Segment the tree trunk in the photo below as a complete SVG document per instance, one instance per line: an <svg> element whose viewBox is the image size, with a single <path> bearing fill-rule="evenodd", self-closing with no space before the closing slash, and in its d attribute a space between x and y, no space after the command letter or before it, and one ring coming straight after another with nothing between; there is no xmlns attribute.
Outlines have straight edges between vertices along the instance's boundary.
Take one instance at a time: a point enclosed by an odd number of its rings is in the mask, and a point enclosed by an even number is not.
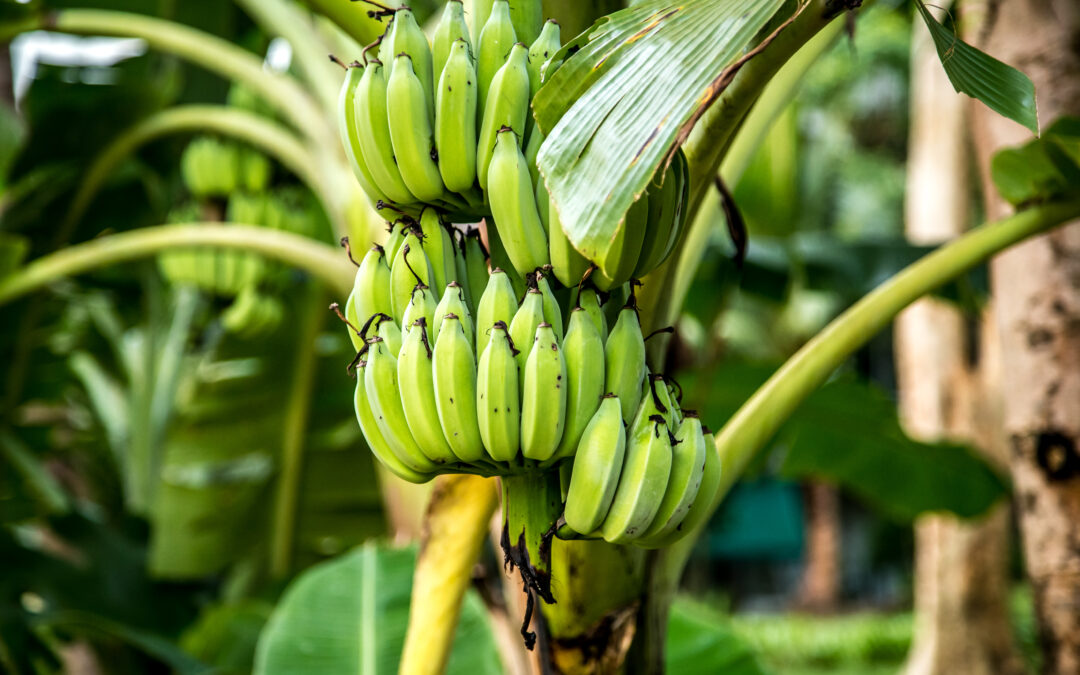
<svg viewBox="0 0 1080 675"><path fill-rule="evenodd" d="M812 481L805 488L807 510L806 523L807 534L805 562L797 604L800 609L824 613L835 611L839 605L840 587L840 557L841 537L839 492L834 486Z"/></svg>
<svg viewBox="0 0 1080 675"><path fill-rule="evenodd" d="M1033 592L1046 673L1080 673L1080 455L1076 449L1080 436L1080 223L1074 223L1014 247L996 258L991 265L991 280L1002 346L1002 374L1006 399L1003 422L1017 504L1027 571ZM1027 74L1035 84L1043 129L1061 115L1080 115L1080 6L1073 0L1013 1L972 3L973 9L981 11L977 44L986 51ZM998 195L989 178L990 159L996 150L1030 140L1030 132L978 105L974 108L975 137L989 220L1004 216L1012 210Z"/></svg>
<svg viewBox="0 0 1080 675"><path fill-rule="evenodd" d="M999 505L985 518L974 522L943 515L925 515L915 523L915 633L905 670L906 675L1023 673L1023 665L1013 644L1006 608L1007 593L1008 505ZM963 314L946 303L929 297L914 304L897 318L895 336L900 412L907 433L926 442L950 438L972 441L996 464L1006 463L993 433L986 433L995 393L997 347L993 331L984 331L979 364L969 366L967 326ZM966 104L950 87L924 24L916 21L912 44L911 125L905 215L907 237L915 244L937 245L962 233L968 221L967 137L964 131Z"/></svg>

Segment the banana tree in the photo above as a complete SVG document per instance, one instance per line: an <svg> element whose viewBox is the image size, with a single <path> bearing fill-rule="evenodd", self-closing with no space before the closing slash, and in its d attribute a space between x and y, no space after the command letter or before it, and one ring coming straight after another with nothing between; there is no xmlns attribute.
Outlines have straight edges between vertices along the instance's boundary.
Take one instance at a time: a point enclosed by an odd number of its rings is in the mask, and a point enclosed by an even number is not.
<svg viewBox="0 0 1080 675"><path fill-rule="evenodd" d="M711 231L725 202L723 184L734 181L787 99L794 83L860 5L859 1L701 0L680 5L650 0L600 18L559 52L562 64L545 78L533 101L534 125L544 134L535 159L572 248L593 260L606 257L629 210L657 171L683 164L685 226L665 261L645 276L637 301L644 334L670 325L677 317ZM250 54L185 27L145 17L90 10L62 10L0 27L0 39L37 27L82 34L134 36L248 86L272 105L291 128L233 112L202 107L164 112L114 144L86 175L68 220L75 223L118 158L140 144L164 134L199 128L233 136L257 146L297 173L321 199L337 233L365 243L376 235L334 125L337 68L325 60L311 15L286 2L241 2L262 25L292 43L304 81L265 72ZM691 534L657 551L556 537L550 544L550 573L559 595L541 604L541 662L563 672L600 672L624 667L631 672L661 672L670 603L702 521ZM982 226L925 257L863 298L809 342L749 398L714 437L723 470L712 494L698 497L713 511L753 457L807 396L906 305L1009 246L1080 215L1075 189L1063 178L1065 188L1030 196L1030 207L1009 218ZM408 629L400 662L402 672L438 672L446 667L471 567L485 538L499 495L489 478L439 478L449 496L435 501L427 518L432 528L417 560ZM335 247L291 234L250 227L204 223L146 228L74 245L31 261L0 280L0 304L22 297L64 277L155 254L171 246L243 249L306 269L341 301L353 287L353 268ZM959 42L917 5L932 31L954 87L1037 130L1031 85L1022 75ZM393 9L373 2L351 4L321 0L310 3L319 16L337 23L333 36L358 55L377 42ZM649 343L650 368L662 372L666 338L662 333ZM438 525L459 510L465 526L454 534ZM540 2L515 4L522 16L543 15ZM478 18L490 15L492 3L480 1L471 8ZM493 152L499 153L504 135L496 133ZM449 204L468 216L469 203ZM262 661L263 672L275 672L273 663Z"/></svg>

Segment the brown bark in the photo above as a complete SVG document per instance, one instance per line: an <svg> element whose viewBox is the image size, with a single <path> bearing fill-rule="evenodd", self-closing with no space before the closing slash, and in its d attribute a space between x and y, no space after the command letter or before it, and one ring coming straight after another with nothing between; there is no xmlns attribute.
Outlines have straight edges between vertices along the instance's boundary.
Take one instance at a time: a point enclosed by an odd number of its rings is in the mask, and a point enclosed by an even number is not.
<svg viewBox="0 0 1080 675"><path fill-rule="evenodd" d="M991 263L991 280L1002 345L1002 372L1006 403L1003 417L1027 570L1033 591L1045 673L1080 673L1080 453L1076 450L1080 439L1080 223L1073 223L1008 250ZM1041 124L1044 128L1061 115L1080 115L1080 5L1073 0L1005 1L980 2L979 47L1026 73L1035 82ZM989 178L990 158L998 149L1030 140L1030 132L980 106L974 106L974 130L989 219L1007 215L1012 209L999 197Z"/></svg>
<svg viewBox="0 0 1080 675"><path fill-rule="evenodd" d="M807 518L806 562L803 571L797 606L802 609L817 612L830 612L837 610L840 593L840 556L841 538L839 493L834 486L815 482L806 485Z"/></svg>
<svg viewBox="0 0 1080 675"><path fill-rule="evenodd" d="M916 629L905 669L906 675L1023 673L1023 666L1014 645L1006 611L1007 590L1008 506L1000 504L981 520L966 521L945 515L926 515L916 522L915 599ZM1005 464L994 429L997 370L995 331L984 331L978 365L969 365L967 326L961 312L946 303L928 298L917 302L897 318L895 333L900 412L907 433L928 442L948 438L971 441L995 462ZM911 127L905 212L906 232L912 243L937 245L963 232L968 221L967 147L965 129L965 103L950 87L924 25L916 23L912 45Z"/></svg>

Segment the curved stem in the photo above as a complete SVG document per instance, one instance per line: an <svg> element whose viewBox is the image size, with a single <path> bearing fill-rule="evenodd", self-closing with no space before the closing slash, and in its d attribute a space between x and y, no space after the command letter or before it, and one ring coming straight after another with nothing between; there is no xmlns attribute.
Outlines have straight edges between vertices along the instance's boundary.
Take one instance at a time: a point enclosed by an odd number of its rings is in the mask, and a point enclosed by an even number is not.
<svg viewBox="0 0 1080 675"><path fill-rule="evenodd" d="M240 249L269 257L302 269L325 284L334 293L343 299L351 292L355 268L337 248L292 233L249 225L206 223L155 226L103 237L63 249L35 260L0 280L0 305L10 302L57 280L84 273L113 264L155 255L163 250L184 247L214 247Z"/></svg>
<svg viewBox="0 0 1080 675"><path fill-rule="evenodd" d="M318 163L298 137L278 123L250 112L225 106L205 105L184 105L160 111L142 120L113 140L94 160L84 175L57 234L58 241L65 242L101 187L119 163L142 145L167 135L195 131L212 132L232 137L252 145L271 156L299 177L325 204L331 197Z"/></svg>
<svg viewBox="0 0 1080 675"><path fill-rule="evenodd" d="M327 115L334 110L337 93L341 80L341 69L329 61L328 47L323 43L314 27L311 14L303 12L297 5L281 0L236 0L238 4L268 33L278 35L287 40L293 51L295 62Z"/></svg>
<svg viewBox="0 0 1080 675"><path fill-rule="evenodd" d="M316 142L327 147L334 147L338 139L326 121L321 109L302 86L290 76L274 73L264 69L261 59L249 52L224 40L185 25L162 19L125 12L90 9L65 9L39 18L34 28L78 34L142 38L153 48L177 55L227 79L239 81L250 87L282 113L294 126ZM30 28L25 22L20 25L23 30ZM0 28L0 35L10 31Z"/></svg>
<svg viewBox="0 0 1080 675"><path fill-rule="evenodd" d="M325 16L361 45L365 45L374 41L386 29L386 24L368 16L367 11L371 8L360 2L347 2L339 0L307 0L306 4Z"/></svg>

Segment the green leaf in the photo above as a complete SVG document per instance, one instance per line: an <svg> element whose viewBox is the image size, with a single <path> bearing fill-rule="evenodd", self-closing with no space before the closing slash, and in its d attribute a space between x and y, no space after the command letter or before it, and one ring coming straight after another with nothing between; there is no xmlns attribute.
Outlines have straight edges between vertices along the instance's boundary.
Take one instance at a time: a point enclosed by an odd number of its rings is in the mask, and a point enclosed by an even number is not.
<svg viewBox="0 0 1080 675"><path fill-rule="evenodd" d="M677 597L672 605L669 617L665 650L665 672L691 675L697 673L703 674L722 673L729 675L764 675L765 672L746 643L736 635L727 617L702 603L683 597Z"/></svg>
<svg viewBox="0 0 1080 675"><path fill-rule="evenodd" d="M260 637L256 654L254 675L273 675L309 672L325 675L379 675L396 672L407 626L415 553L413 549L390 549L368 544L332 560L315 566L299 576L286 591ZM500 673L502 669L482 601L471 591L466 597L447 674L482 675Z"/></svg>
<svg viewBox="0 0 1080 675"><path fill-rule="evenodd" d="M997 113L1021 124L1037 135L1039 130L1034 84L1028 77L1018 70L963 42L951 31L934 18L921 0L916 0L916 6L930 32L943 66L955 90L966 94L981 101Z"/></svg>
<svg viewBox="0 0 1080 675"><path fill-rule="evenodd" d="M1049 127L1042 136L1022 146L1001 150L993 158L991 164L991 175L1000 194L1013 205L1020 206L1066 196L1080 192L1080 118L1061 118Z"/></svg>
<svg viewBox="0 0 1080 675"><path fill-rule="evenodd" d="M718 77L744 54L744 49L784 4L782 0L693 0L675 6L668 0L650 0L605 17L554 57L569 56L537 94L533 104L537 121L547 136L537 160L569 238L584 255L596 260L607 250L630 206L643 191L656 169L672 154L685 124L690 123L718 82Z"/></svg>
<svg viewBox="0 0 1080 675"><path fill-rule="evenodd" d="M946 443L919 443L905 435L899 424L894 403L873 385L853 380L841 380L828 384L808 399L791 420L795 441L780 470L787 477L816 477L839 483L896 520L908 521L925 512L948 511L962 517L976 517L1009 493L1009 485L997 472L965 446Z"/></svg>

